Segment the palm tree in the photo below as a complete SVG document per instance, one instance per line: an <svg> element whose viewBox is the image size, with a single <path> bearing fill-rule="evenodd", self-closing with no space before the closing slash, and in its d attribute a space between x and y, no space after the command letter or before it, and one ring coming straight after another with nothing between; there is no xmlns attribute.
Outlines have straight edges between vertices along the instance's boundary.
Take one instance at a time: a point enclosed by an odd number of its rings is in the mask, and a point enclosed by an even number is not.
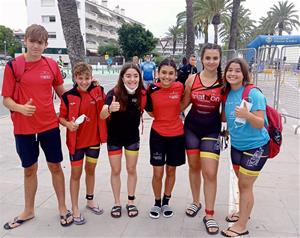
<svg viewBox="0 0 300 238"><path fill-rule="evenodd" d="M189 56L194 53L195 36L194 33L193 14L193 0L186 0L186 21L187 37L186 56L187 58L191 57Z"/></svg>
<svg viewBox="0 0 300 238"><path fill-rule="evenodd" d="M177 24L175 26L169 27L167 35L172 38L173 44L173 56L175 55L176 47L178 39L182 36L182 33L177 21Z"/></svg>
<svg viewBox="0 0 300 238"><path fill-rule="evenodd" d="M207 0L196 0L194 3L193 7L194 11L194 24L197 31L197 35L204 35L204 43L207 43L208 41L208 30L210 14L208 14L207 7Z"/></svg>
<svg viewBox="0 0 300 238"><path fill-rule="evenodd" d="M183 54L185 53L186 37L186 13L185 11L183 12L178 13L176 17L177 19L177 24L179 27L182 34L183 42Z"/></svg>
<svg viewBox="0 0 300 238"><path fill-rule="evenodd" d="M249 9L245 9L241 4L238 10L238 24L236 28L237 34L236 49L245 47L247 43L253 39L254 38L252 37L257 35L257 28L255 25L255 21L250 18L251 13ZM229 47L230 36L231 18L231 14L229 13L225 13L227 14L223 14L222 23L222 24L219 30L219 35L221 39L221 42L225 43L225 48Z"/></svg>
<svg viewBox="0 0 300 238"><path fill-rule="evenodd" d="M75 0L57 0L58 2L58 7L60 14L62 27L70 61L72 68L77 62L84 61L85 57L85 53L83 39L80 28L76 2Z"/></svg>
<svg viewBox="0 0 300 238"><path fill-rule="evenodd" d="M230 0L195 0L194 6L195 18L194 17L195 22L198 27L198 29L200 29L204 32L205 36L205 42L209 41L208 40L208 27L209 23L213 24L214 28L214 43L218 44L218 26L222 21L222 15L228 11L231 6Z"/></svg>
<svg viewBox="0 0 300 238"><path fill-rule="evenodd" d="M230 28L230 36L228 48L229 50L232 49L237 49L238 30L238 19L240 4L241 0L233 0L232 8L232 12Z"/></svg>
<svg viewBox="0 0 300 238"><path fill-rule="evenodd" d="M298 12L295 8L295 6L293 3L289 3L288 0L284 1L279 1L277 5L274 4L271 9L269 13L272 21L275 25L276 23L276 28L275 28L279 35L282 35L283 32L290 34L295 27L297 30L300 25Z"/></svg>

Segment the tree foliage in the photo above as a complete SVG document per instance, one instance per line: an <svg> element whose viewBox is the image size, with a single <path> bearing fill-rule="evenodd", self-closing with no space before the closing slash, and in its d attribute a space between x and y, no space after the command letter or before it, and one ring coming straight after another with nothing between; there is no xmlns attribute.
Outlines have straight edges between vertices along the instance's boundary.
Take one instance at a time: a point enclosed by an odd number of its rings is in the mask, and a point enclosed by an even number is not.
<svg viewBox="0 0 300 238"><path fill-rule="evenodd" d="M135 55L139 57L141 57L147 53L150 53L155 48L157 41L157 40L149 30L146 30L141 26L137 24L123 24L121 28L119 28L118 33L119 38L118 41L120 46L122 50L122 52L126 59L128 59Z"/></svg>
<svg viewBox="0 0 300 238"><path fill-rule="evenodd" d="M4 54L5 52L5 47L6 49L6 54L12 56L13 56L17 49L21 48L21 43L15 37L12 30L2 25L0 25L0 52Z"/></svg>
<svg viewBox="0 0 300 238"><path fill-rule="evenodd" d="M98 52L101 56L102 55L108 54L110 56L117 56L121 54L121 50L119 45L116 43L112 42L107 44L100 46L99 45Z"/></svg>

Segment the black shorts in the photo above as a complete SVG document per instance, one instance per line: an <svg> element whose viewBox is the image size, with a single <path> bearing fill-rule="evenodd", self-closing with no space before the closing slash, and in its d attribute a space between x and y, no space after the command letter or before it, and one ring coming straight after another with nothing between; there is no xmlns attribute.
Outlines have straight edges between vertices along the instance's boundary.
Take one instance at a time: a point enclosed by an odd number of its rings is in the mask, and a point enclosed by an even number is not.
<svg viewBox="0 0 300 238"><path fill-rule="evenodd" d="M207 158L217 160L219 160L220 150L220 144L219 133L213 132L215 133L209 133L200 137L193 132L192 130L187 127L185 127L185 142L186 150L188 155L197 154L201 153L200 154L200 158Z"/></svg>
<svg viewBox="0 0 300 238"><path fill-rule="evenodd" d="M84 148L78 149L76 149L74 155L71 155L70 153L71 166L82 166L83 163L84 155L86 156L86 162L94 164L97 164L98 156L99 158L100 148L100 144Z"/></svg>
<svg viewBox="0 0 300 238"><path fill-rule="evenodd" d="M17 152L20 158L22 163L22 167L26 168L31 166L38 161L39 151L39 144L44 152L47 162L56 163L60 163L63 159L61 144L60 132L59 127L52 129L39 133L35 134L23 135L15 135L16 147Z"/></svg>
<svg viewBox="0 0 300 238"><path fill-rule="evenodd" d="M122 145L115 145L108 143L107 144L107 148L108 154L109 156L120 155L122 156L122 148L124 147L126 153L128 153L134 155L138 155L140 144L139 140L138 142L133 143L129 145L126 144Z"/></svg>
<svg viewBox="0 0 300 238"><path fill-rule="evenodd" d="M246 175L253 176L258 176L260 172L267 160L269 155L269 143L267 143L267 144L258 148L251 149L244 151L237 150L237 149L231 146L231 159L233 166L234 170Z"/></svg>
<svg viewBox="0 0 300 238"><path fill-rule="evenodd" d="M153 166L162 166L166 164L170 166L179 166L185 164L185 152L184 135L170 137L162 136L155 131L156 130L151 129L150 136L150 164Z"/></svg>

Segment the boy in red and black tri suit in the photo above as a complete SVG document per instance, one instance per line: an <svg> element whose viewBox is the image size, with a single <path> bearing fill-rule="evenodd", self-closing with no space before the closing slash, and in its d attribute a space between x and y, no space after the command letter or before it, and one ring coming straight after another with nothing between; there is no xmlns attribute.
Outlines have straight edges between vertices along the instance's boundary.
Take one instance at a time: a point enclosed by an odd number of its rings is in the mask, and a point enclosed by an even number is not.
<svg viewBox="0 0 300 238"><path fill-rule="evenodd" d="M80 225L86 222L78 207L78 196L84 156L86 157L85 169L86 173L86 190L87 208L95 214L100 215L104 211L93 203L95 178L95 170L100 150L100 143L106 142L106 125L105 121L100 119L100 112L104 104L105 96L103 88L92 84L92 69L88 64L82 62L75 64L74 71L76 85L70 90L62 95L62 99L59 118L62 125L67 126L67 145L70 153L71 167L72 165L70 187L74 224ZM82 121L75 120L81 115Z"/></svg>

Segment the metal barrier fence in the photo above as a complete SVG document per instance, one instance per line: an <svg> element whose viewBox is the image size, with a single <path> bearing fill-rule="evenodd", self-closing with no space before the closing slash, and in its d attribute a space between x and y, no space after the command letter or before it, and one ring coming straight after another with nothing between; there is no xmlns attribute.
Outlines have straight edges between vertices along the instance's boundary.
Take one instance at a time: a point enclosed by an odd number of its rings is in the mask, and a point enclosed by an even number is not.
<svg viewBox="0 0 300 238"><path fill-rule="evenodd" d="M288 117L297 119L298 121L300 118L300 45L291 45L291 46L275 47L260 47L256 52L256 49L243 49L223 51L222 62L222 67L223 69L230 58L237 57L244 58L249 65L250 70L252 74L253 81L263 92L267 99L269 105L272 105L281 112L285 119ZM299 125L298 125L295 130L295 134L300 127Z"/></svg>

